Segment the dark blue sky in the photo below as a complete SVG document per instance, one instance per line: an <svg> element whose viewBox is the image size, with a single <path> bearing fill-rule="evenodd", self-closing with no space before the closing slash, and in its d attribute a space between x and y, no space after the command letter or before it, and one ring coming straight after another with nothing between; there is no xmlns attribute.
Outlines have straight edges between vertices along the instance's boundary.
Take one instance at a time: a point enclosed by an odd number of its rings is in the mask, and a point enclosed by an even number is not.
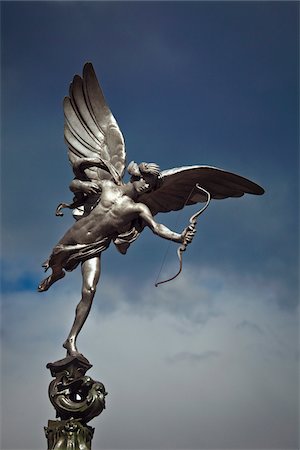
<svg viewBox="0 0 300 450"><path fill-rule="evenodd" d="M262 197L247 197L214 202L199 221L197 237L184 256L184 265L200 274L209 298L222 286L241 280L240 288L250 285L263 308L262 316L271 317L281 310L277 324L296 314L298 305L299 241L299 3L294 2L30 2L1 2L2 80L2 244L4 304L6 336L14 343L11 331L20 314L20 296L29 294L31 307L38 310L36 320L41 322L43 313L40 296L33 291L43 275L40 265L73 220L68 214L61 220L54 216L56 204L72 199L68 188L72 175L63 138L62 100L75 73L81 73L84 62L92 61L110 107L125 137L128 161L155 161L164 169L183 165L202 164L217 166L242 175L262 185L267 193ZM123 308L114 300L114 291L110 291L109 280L117 278L130 293L134 284L138 289L120 303L137 307L141 301L140 289L152 288L167 245L146 230L124 258L111 247L103 257L104 290L110 300L96 303L95 311L115 314ZM43 299L50 300L80 283L79 271L59 283ZM160 216L159 220L179 231L185 227L194 208L178 216ZM173 308L165 297L166 310L178 317L193 317L192 302ZM166 276L176 267L176 246L170 248ZM151 294L146 316L158 311L155 289ZM265 435L255 442L238 440L236 444L263 447ZM259 323L259 309L253 306L252 329ZM27 322L19 331L24 336L30 327ZM215 448L216 441L207 439L208 448ZM28 439L28 448L38 448L41 444L35 444ZM283 447L289 445L293 438L280 441ZM198 449L195 439L185 443ZM163 438L153 446L167 445ZM245 316L239 324L252 323ZM134 445L128 436L126 441L130 448ZM295 436L295 429L286 435ZM293 346L293 338L286 340ZM212 311L212 317L221 312ZM224 291L224 298L231 297Z"/></svg>
<svg viewBox="0 0 300 450"><path fill-rule="evenodd" d="M43 207L47 198L52 211L57 202L69 196L67 186L71 178L62 137L62 114L61 103L73 74L80 71L85 60L92 61L99 76L107 98L125 136L129 160L156 160L163 168L197 163L214 165L243 174L264 185L268 197L259 200L260 204L278 206L278 213L286 217L283 231L289 235L297 225L292 216L298 201L298 112L297 89L298 51L297 4L278 2L193 2L189 3L113 2L4 2L2 18L2 68L4 125L3 130L4 147L3 167L13 168L14 178L4 169L4 188L11 193L6 197L4 221L16 228L21 214L23 227L30 232L33 214L41 229L47 222L48 208ZM284 240L267 241L262 234L259 239L265 255L271 252L274 245L281 247L281 258L291 258L294 245L289 249ZM40 250L48 248L42 232L35 234ZM55 241L59 234L57 221L53 223L51 238ZM246 206L235 202L233 208L242 208L239 214L245 214ZM284 189L290 189L286 201L279 201ZM221 249L226 258L231 246ZM246 243L245 251L249 253L253 246ZM219 234L218 224L211 234ZM27 201L20 202L20 191ZM34 189L28 181L28 176L34 183Z"/></svg>

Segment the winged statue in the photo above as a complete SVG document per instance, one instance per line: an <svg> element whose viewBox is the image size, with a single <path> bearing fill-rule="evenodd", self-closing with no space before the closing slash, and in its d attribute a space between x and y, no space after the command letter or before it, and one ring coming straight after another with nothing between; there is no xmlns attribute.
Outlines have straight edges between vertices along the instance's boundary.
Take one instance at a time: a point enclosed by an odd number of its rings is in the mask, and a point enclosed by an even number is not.
<svg viewBox="0 0 300 450"><path fill-rule="evenodd" d="M57 206L56 215L61 216L63 207L72 209L76 221L53 249L50 256L43 266L46 272L50 267L52 273L40 283L38 290L42 292L48 290L53 283L65 276L65 271L73 271L80 263L83 281L81 299L76 309L75 319L69 335L63 345L67 351L67 355L74 356L79 354L76 343L77 337L88 316L99 280L101 254L113 242L119 251L124 255L146 226L162 238L179 243L180 271L182 267L181 254L192 241L196 231L196 220L208 205L211 199L223 199L231 197L241 197L245 194L263 195L264 191L259 185L239 175L214 167L197 165L175 168L161 171L156 163L143 163L130 162L127 168L130 178L130 182L125 182L126 156L124 139L119 127L104 97L91 62L84 65L82 77L75 74L69 90L69 95L64 100L64 114L65 120L64 135L68 150L68 155L75 176L69 187L74 195L72 203L62 203ZM175 232L153 219L157 213L175 211L196 203L204 203L202 209L191 217L189 225L180 233Z"/></svg>

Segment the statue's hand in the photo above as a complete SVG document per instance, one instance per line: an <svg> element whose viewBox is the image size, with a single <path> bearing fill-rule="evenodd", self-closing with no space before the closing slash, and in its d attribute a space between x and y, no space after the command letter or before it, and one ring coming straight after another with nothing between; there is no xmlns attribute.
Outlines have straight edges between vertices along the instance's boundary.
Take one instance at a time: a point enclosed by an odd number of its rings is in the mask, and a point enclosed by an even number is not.
<svg viewBox="0 0 300 450"><path fill-rule="evenodd" d="M196 225L194 224L190 224L189 226L184 229L181 235L183 247L184 247L184 251L187 246L187 245L191 243L196 233Z"/></svg>

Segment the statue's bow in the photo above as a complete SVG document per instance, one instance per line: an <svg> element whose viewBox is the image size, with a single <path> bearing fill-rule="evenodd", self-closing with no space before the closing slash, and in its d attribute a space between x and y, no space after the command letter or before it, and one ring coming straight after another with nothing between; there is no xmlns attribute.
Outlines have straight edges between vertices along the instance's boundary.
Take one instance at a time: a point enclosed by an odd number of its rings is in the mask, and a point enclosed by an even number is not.
<svg viewBox="0 0 300 450"><path fill-rule="evenodd" d="M188 242L185 238L183 242L180 246L177 251L177 253L179 261L179 269L177 273L169 279L162 281L154 283L156 287L159 285L173 280L181 273L183 264L182 255L182 254L186 249L189 242ZM207 195L207 199L205 205L197 212L193 215L191 217L189 221L191 227L191 224L194 227L196 226L198 217L203 213L208 206L210 202L211 198L211 194L197 183L195 187L203 192ZM186 234L189 230L189 227L186 228Z"/></svg>

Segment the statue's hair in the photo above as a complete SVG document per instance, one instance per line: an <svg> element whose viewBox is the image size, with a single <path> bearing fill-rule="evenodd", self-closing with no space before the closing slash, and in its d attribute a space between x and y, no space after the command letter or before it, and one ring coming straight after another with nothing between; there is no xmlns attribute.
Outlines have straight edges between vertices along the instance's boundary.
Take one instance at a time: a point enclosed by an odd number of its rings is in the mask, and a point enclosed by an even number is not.
<svg viewBox="0 0 300 450"><path fill-rule="evenodd" d="M127 169L128 173L132 176L139 177L141 174L139 168L139 166L133 161L131 161L128 166Z"/></svg>
<svg viewBox="0 0 300 450"><path fill-rule="evenodd" d="M143 174L149 174L154 176L158 178L160 174L160 168L157 164L153 163L149 163L143 162L138 165L133 161L128 165L127 169L128 173L133 176L140 176Z"/></svg>
<svg viewBox="0 0 300 450"><path fill-rule="evenodd" d="M155 163L147 163L143 162L138 165L140 172L146 174L150 174L156 177L158 177L160 174L160 167Z"/></svg>

